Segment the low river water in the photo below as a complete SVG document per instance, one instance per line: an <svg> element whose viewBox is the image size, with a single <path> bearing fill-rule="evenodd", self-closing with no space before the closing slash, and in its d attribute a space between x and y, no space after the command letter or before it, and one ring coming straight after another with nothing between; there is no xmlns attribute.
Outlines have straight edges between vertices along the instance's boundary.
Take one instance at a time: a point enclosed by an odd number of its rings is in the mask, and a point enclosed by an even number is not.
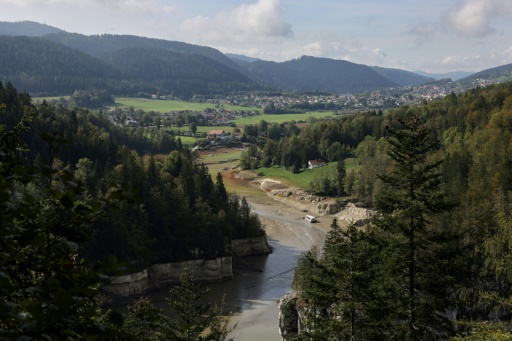
<svg viewBox="0 0 512 341"><path fill-rule="evenodd" d="M234 269L235 275L233 279L217 283L209 283L205 285L211 289L207 300L220 302L223 296L225 301L224 312L232 311L231 324L238 323L237 327L229 336L238 341L281 340L278 329L278 302L279 298L290 292L295 269L301 254L315 246L320 248L325 240L325 232L319 226L331 223L326 221L319 224L312 224L303 220L304 214L297 209L292 209L277 201L267 198L269 202L261 203L250 202L252 211L260 216L261 220L266 227L269 243L273 249L273 253L267 256L261 256L244 258L244 262L249 263L242 269ZM167 293L166 289L148 294L155 301L163 300Z"/></svg>

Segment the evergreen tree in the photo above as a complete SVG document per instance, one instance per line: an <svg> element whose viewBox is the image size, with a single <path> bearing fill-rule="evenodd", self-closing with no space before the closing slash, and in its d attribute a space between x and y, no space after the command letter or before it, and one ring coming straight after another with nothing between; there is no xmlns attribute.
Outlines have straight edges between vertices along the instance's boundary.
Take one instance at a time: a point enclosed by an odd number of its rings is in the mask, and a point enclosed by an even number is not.
<svg viewBox="0 0 512 341"><path fill-rule="evenodd" d="M326 239L322 257L318 260L311 252L306 254L302 257L295 283L296 289L301 292L301 297L306 300L306 332L301 337L305 339L324 340L364 340L385 339L385 331L390 325L386 319L387 313L386 294L381 284L382 274L380 270L380 247L378 242L371 234L351 224L346 230L341 229L335 218Z"/></svg>
<svg viewBox="0 0 512 341"><path fill-rule="evenodd" d="M193 278L188 269L185 269L180 277L180 284L170 289L167 301L173 314L175 314L175 318L168 323L164 331L164 340L194 341L222 341L226 339L228 333L232 330L227 327L228 319L222 322L221 310L216 307L212 309L211 304L207 303L200 303L199 300L209 292L209 289L203 289L200 284L194 282Z"/></svg>
<svg viewBox="0 0 512 341"><path fill-rule="evenodd" d="M101 283L98 278L98 273L88 267L79 255L79 244L85 240L91 224L101 216L101 211L105 206L105 202L96 201L87 206L82 200L83 188L77 184L71 172L54 168L52 163L46 163L38 166L22 167L24 144L20 137L21 132L27 128L30 115L24 115L20 122L10 131L0 124L0 319L0 340L91 339L97 337L114 337L115 331L107 316L101 312L99 298ZM49 135L45 137L51 143L56 141Z"/></svg>
<svg viewBox="0 0 512 341"><path fill-rule="evenodd" d="M375 205L379 213L374 221L387 245L382 257L387 264L390 280L388 283L390 292L394 293L397 305L394 309L395 331L395 338L410 340L436 339L450 335L453 330L452 324L445 314L452 304L451 295L452 275L449 271L449 262L444 251L448 240L442 236L444 231L437 230L432 221L432 217L449 209L450 205L444 201L442 187L440 167L442 160L431 161L430 157L438 143L433 138L429 129L418 117L411 117L404 121L399 119L402 129L396 130L387 127L391 149L387 152L394 162L394 169L392 173L378 176L385 184L376 197Z"/></svg>
<svg viewBox="0 0 512 341"><path fill-rule="evenodd" d="M338 195L341 196L345 195L345 179L347 174L345 166L345 163L343 159L338 160L337 169L337 183Z"/></svg>

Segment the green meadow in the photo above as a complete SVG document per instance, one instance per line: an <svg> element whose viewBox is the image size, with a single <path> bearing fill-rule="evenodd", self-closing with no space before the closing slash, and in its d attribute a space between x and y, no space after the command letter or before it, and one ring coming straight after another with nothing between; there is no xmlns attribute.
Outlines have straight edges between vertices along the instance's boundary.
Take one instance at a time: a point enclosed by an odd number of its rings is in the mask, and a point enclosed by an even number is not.
<svg viewBox="0 0 512 341"><path fill-rule="evenodd" d="M336 173L337 162L332 162L321 168L311 169L303 169L299 174L294 174L290 172L282 167L259 168L255 171L258 175L276 179L279 179L284 181L290 185L298 187L304 190L309 190L309 185L314 176L320 172L329 172ZM357 167L357 162L355 158L347 158L345 161L345 167L347 172Z"/></svg>
<svg viewBox="0 0 512 341"><path fill-rule="evenodd" d="M188 110L193 111L201 111L210 108L214 109L220 106L216 104L204 103L198 103L175 100L163 100L140 98L120 97L116 97L115 101L115 105L110 105L109 108L121 107L132 107L146 111L162 112L160 113L175 111L184 111ZM240 110L251 111L256 110L261 112L261 108L237 106L235 105L221 104L220 107L229 110Z"/></svg>
<svg viewBox="0 0 512 341"><path fill-rule="evenodd" d="M309 117L318 118L332 117L334 116L332 111L318 112L299 113L281 114L266 114L241 118L234 121L238 126L243 126L251 124L259 124L261 120L271 123L279 123L295 121L295 122L302 121L306 121Z"/></svg>

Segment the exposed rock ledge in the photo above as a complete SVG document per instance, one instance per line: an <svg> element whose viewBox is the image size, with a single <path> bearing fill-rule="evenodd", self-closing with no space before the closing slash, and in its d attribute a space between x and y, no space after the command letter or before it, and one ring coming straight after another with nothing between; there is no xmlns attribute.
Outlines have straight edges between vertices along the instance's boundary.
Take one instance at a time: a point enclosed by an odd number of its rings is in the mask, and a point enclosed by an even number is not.
<svg viewBox="0 0 512 341"><path fill-rule="evenodd" d="M104 287L104 291L112 295L119 297L126 297L143 294L150 290L164 287L173 284L179 283L181 273L187 267L195 280L202 282L211 282L220 281L233 277L232 257L225 257L212 260L205 260L201 259L176 263L154 264L139 272L113 278L110 284ZM271 250L266 237L234 240L232 243L232 249L237 256L247 256L254 255L269 254Z"/></svg>
<svg viewBox="0 0 512 341"><path fill-rule="evenodd" d="M261 237L244 239L237 239L232 241L231 245L231 249L234 254L241 257L247 256L260 255L270 254L272 250L271 249L265 236Z"/></svg>

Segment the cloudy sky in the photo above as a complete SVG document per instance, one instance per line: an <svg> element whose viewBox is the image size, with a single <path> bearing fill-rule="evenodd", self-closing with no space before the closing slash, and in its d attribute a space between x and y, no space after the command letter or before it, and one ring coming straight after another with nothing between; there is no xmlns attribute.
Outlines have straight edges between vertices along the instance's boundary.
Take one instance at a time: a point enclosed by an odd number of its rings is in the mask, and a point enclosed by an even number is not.
<svg viewBox="0 0 512 341"><path fill-rule="evenodd" d="M346 60L357 63L431 72L476 71L505 64L512 63L512 0L0 0L0 21L17 21L28 20L40 22L72 32L87 34L127 34L181 41L214 47L225 53L242 54L267 60L284 61L306 55Z"/></svg>

